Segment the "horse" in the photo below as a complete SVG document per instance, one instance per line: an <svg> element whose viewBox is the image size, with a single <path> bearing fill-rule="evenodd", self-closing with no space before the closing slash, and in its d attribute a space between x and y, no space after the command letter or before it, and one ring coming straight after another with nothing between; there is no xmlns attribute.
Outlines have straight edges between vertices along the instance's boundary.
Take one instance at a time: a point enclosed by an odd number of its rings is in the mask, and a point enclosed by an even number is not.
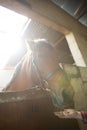
<svg viewBox="0 0 87 130"><path fill-rule="evenodd" d="M59 64L58 59L57 52L56 50L51 44L44 40L38 39L36 40L28 40L26 41L27 45L27 51L25 55L18 64L11 80L2 91L23 91L29 88L40 87L40 89L42 89L46 91L50 91L48 92L52 94L51 95L54 106L59 107L64 106L62 107L67 108L68 105L70 107L68 108L74 107L74 102L73 100L74 92L73 88L68 79L64 71ZM31 48L31 52L30 50Z"/></svg>

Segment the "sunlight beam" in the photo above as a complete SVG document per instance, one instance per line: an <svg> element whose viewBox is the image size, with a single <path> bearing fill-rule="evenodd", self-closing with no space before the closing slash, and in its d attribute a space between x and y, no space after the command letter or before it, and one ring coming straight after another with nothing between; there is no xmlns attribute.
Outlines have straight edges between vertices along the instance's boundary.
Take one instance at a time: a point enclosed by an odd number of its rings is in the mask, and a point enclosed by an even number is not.
<svg viewBox="0 0 87 130"><path fill-rule="evenodd" d="M22 46L22 42L21 38L23 35L26 29L31 21L31 19L27 18L27 17L17 13L13 11L8 9L1 6L0 7L0 68L3 68L6 64L12 55L16 54L16 52L20 51L20 50Z"/></svg>

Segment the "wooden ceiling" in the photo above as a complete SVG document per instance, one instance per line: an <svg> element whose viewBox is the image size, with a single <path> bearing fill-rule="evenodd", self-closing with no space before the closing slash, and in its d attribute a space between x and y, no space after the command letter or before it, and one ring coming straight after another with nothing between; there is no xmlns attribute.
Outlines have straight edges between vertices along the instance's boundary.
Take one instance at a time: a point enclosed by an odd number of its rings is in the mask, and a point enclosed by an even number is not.
<svg viewBox="0 0 87 130"><path fill-rule="evenodd" d="M6 7L17 12L27 16L27 17L31 18L31 22L27 28L24 34L23 38L26 39L32 39L43 38L49 41L50 44L54 44L53 45L57 50L58 51L60 56L59 61L59 62L68 63L74 63L74 61L71 54L66 40L64 35L70 32L69 31L69 30L63 26L62 26L59 24L58 24L47 18L43 15L41 15L41 14L34 11L32 6L29 4L23 3L22 1L24 0L6 0L8 1L3 0L3 1L1 0L0 3L1 5ZM18 52L18 54L14 55L15 56L11 57L6 66L15 66L24 54L25 52L25 45L23 44L24 51L22 48L23 54L22 52ZM33 2L30 0L27 3ZM47 1L48 3L48 0Z"/></svg>

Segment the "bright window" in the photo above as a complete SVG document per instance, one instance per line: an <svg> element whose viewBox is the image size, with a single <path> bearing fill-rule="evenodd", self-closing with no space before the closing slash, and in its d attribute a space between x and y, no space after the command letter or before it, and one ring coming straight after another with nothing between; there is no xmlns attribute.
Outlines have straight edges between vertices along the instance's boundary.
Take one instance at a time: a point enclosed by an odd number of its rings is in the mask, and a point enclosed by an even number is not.
<svg viewBox="0 0 87 130"><path fill-rule="evenodd" d="M22 36L24 32L31 20L32 19L27 18L27 17L17 13L1 6L0 7L0 68L3 68L9 59L11 55L12 55L19 49L20 51L21 45L21 36Z"/></svg>

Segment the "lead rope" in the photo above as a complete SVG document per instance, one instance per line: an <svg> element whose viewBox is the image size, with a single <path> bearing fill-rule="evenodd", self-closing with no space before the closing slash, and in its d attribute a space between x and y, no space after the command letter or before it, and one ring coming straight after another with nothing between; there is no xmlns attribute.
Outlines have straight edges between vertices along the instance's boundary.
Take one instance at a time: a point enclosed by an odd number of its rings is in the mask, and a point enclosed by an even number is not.
<svg viewBox="0 0 87 130"><path fill-rule="evenodd" d="M34 67L39 80L41 89L42 89L46 90L44 83L48 84L43 80L43 79L39 69L35 61L34 56L32 62Z"/></svg>

